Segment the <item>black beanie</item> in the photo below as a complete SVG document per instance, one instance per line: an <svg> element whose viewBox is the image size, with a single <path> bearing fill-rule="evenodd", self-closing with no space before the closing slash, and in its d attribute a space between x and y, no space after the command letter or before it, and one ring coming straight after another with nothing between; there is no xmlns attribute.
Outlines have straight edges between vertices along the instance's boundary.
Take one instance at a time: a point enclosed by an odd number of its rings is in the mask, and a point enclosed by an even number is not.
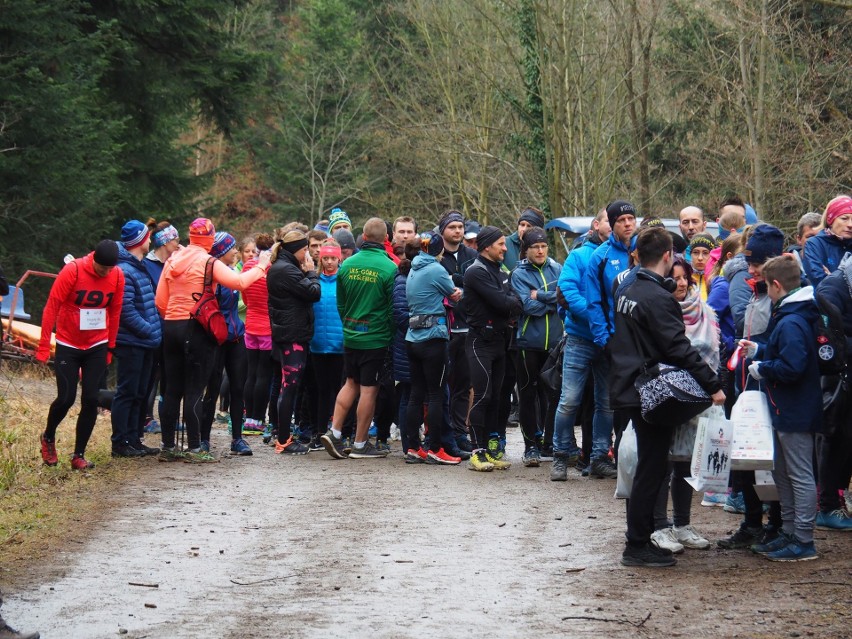
<svg viewBox="0 0 852 639"><path fill-rule="evenodd" d="M525 221L536 227L543 227L545 222L544 217L538 212L530 208L526 208L520 215L518 222Z"/></svg>
<svg viewBox="0 0 852 639"><path fill-rule="evenodd" d="M96 246L94 253L94 262L102 266L109 267L117 266L118 258L118 244L112 240L106 239L100 241Z"/></svg>
<svg viewBox="0 0 852 639"><path fill-rule="evenodd" d="M607 215L610 226L613 227L620 216L625 215L632 215L636 218L636 211L634 205L626 201L618 200L609 204L606 208Z"/></svg>
<svg viewBox="0 0 852 639"><path fill-rule="evenodd" d="M428 234L428 242L426 252L433 257L437 257L445 248L442 236L438 233Z"/></svg>
<svg viewBox="0 0 852 639"><path fill-rule="evenodd" d="M526 251L531 246L537 243L547 243L547 237L545 231L541 228L537 227L533 227L526 230L522 238L522 246Z"/></svg>
<svg viewBox="0 0 852 639"><path fill-rule="evenodd" d="M482 227L476 237L477 249L480 252L487 248L500 239L503 235L502 231L496 227L490 225Z"/></svg>

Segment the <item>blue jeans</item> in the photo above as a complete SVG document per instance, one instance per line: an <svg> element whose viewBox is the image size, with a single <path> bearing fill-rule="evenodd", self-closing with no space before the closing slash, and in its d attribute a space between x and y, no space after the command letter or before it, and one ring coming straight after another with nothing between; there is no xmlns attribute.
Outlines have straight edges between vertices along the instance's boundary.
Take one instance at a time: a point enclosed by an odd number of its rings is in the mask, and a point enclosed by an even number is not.
<svg viewBox="0 0 852 639"><path fill-rule="evenodd" d="M112 436L113 447L140 441L145 418L147 395L154 356L154 349L125 345L117 345L114 350L117 366L117 379L116 392L111 406Z"/></svg>
<svg viewBox="0 0 852 639"><path fill-rule="evenodd" d="M562 389L555 415L553 445L555 454L561 456L572 456L579 455L574 429L576 414L580 404L589 371L593 373L595 409L593 419L592 448L591 461L606 456L610 446L613 423L613 412L610 408L608 383L609 363L601 348L589 341L568 334L564 352Z"/></svg>

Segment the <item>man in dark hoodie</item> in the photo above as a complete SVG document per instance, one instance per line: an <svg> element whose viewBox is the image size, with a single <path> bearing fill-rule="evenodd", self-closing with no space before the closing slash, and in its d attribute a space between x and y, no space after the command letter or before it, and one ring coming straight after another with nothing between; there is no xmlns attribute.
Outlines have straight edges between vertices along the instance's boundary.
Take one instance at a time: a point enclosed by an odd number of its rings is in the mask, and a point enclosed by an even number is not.
<svg viewBox="0 0 852 639"><path fill-rule="evenodd" d="M545 220L543 212L535 207L526 207L521 213L518 220L517 230L506 238L506 254L502 264L510 271L514 269L520 259L521 249L521 242L523 235L527 229L534 227L544 228Z"/></svg>
<svg viewBox="0 0 852 639"><path fill-rule="evenodd" d="M664 228L652 227L641 230L636 242L640 266L635 277L627 278L615 293L615 331L611 339L610 403L614 408L629 412L637 437L638 460L631 495L627 505L627 539L621 563L628 566L664 567L674 565L676 561L669 550L658 548L650 543L650 536L653 531L653 512L656 499L668 469L668 453L675 422L661 421L651 424L643 419L638 392L634 385L637 377L647 368L663 362L688 370L712 399L714 404L723 405L725 397L717 375L701 358L686 336L681 309L671 292L672 281L665 278L671 269L673 257L671 236Z"/></svg>

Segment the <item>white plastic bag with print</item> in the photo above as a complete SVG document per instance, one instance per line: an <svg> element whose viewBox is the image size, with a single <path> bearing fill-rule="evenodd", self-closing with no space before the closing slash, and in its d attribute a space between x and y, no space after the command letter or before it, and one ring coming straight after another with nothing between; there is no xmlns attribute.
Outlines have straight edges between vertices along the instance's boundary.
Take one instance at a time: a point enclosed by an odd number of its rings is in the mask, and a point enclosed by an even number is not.
<svg viewBox="0 0 852 639"><path fill-rule="evenodd" d="M733 425L725 416L722 407L714 406L703 413L698 422L691 463L691 477L685 479L696 491L703 492L708 491L724 493L727 489L730 471L730 461Z"/></svg>
<svg viewBox="0 0 852 639"><path fill-rule="evenodd" d="M731 418L733 425L733 432L731 454L731 470L772 470L774 466L774 447L771 414L766 394L758 390L748 390L741 393L732 409Z"/></svg>
<svg viewBox="0 0 852 639"><path fill-rule="evenodd" d="M631 420L622 434L618 450L617 479L615 498L620 499L628 499L632 491L632 487L636 469L638 462L638 451L635 430Z"/></svg>

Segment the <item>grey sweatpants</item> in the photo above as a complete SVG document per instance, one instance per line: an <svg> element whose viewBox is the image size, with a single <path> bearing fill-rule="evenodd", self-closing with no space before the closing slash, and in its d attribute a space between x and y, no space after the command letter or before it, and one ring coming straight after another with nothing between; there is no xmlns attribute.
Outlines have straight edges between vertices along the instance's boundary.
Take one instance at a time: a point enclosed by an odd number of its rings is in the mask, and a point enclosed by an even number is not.
<svg viewBox="0 0 852 639"><path fill-rule="evenodd" d="M780 432L773 429L775 448L773 477L778 491L784 532L795 537L803 543L812 543L817 505L817 496L814 477L813 459L814 449L814 437L813 433L795 432Z"/></svg>

